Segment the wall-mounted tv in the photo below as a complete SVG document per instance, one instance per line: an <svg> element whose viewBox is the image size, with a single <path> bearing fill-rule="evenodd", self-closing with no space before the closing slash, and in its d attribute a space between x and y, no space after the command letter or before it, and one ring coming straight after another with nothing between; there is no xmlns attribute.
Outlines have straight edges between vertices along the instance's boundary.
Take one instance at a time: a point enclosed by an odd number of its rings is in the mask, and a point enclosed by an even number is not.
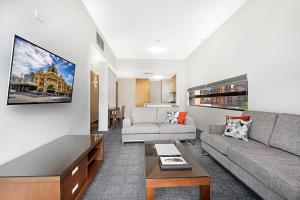
<svg viewBox="0 0 300 200"><path fill-rule="evenodd" d="M70 103L72 99L73 86L75 69L75 64L40 47L16 35L15 34L14 40L10 74L8 96L7 103L8 105L21 104L34 104L57 103Z"/></svg>

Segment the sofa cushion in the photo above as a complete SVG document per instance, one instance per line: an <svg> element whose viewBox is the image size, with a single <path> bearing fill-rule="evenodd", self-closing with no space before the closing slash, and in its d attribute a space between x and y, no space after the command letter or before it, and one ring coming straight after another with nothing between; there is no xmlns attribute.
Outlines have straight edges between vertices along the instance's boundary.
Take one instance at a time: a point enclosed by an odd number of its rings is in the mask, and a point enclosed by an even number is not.
<svg viewBox="0 0 300 200"><path fill-rule="evenodd" d="M292 200L300 199L300 159L299 157L280 150L263 145L254 148L250 146L232 146L228 147L227 156L229 159L245 170L250 174L270 188L277 193L287 199Z"/></svg>
<svg viewBox="0 0 300 200"><path fill-rule="evenodd" d="M178 124L178 120L179 112L168 111L167 114L167 118L165 123L172 124Z"/></svg>
<svg viewBox="0 0 300 200"><path fill-rule="evenodd" d="M179 133L195 133L196 131L196 129L194 125L190 125L174 124L168 124L160 123L159 126L159 132L162 134Z"/></svg>
<svg viewBox="0 0 300 200"><path fill-rule="evenodd" d="M261 146L266 146L262 144L253 140L250 140L247 142L229 137L221 135L205 133L201 133L201 140L215 149L224 155L228 155L227 154L228 147L233 146L250 146L256 148L254 147Z"/></svg>
<svg viewBox="0 0 300 200"><path fill-rule="evenodd" d="M188 113L186 112L179 112L178 120L178 124L185 124L185 120Z"/></svg>
<svg viewBox="0 0 300 200"><path fill-rule="evenodd" d="M132 110L132 120L133 124L138 123L156 123L156 108L141 107L137 107Z"/></svg>
<svg viewBox="0 0 300 200"><path fill-rule="evenodd" d="M168 111L172 112L176 112L179 111L179 107L158 107L157 109L157 113L156 113L157 115L156 120L157 118L157 123L165 123L167 118L167 113Z"/></svg>
<svg viewBox="0 0 300 200"><path fill-rule="evenodd" d="M300 116L298 115L286 114L280 114L278 117L273 133L270 140L270 145L272 146L283 150L294 154L300 156Z"/></svg>
<svg viewBox="0 0 300 200"><path fill-rule="evenodd" d="M272 113L255 111L246 111L242 114L245 116L250 116L252 121L249 131L248 136L250 138L265 144L268 145L269 145L269 141L276 122L277 116L277 114L276 113Z"/></svg>
<svg viewBox="0 0 300 200"><path fill-rule="evenodd" d="M122 134L139 134L141 133L146 134L150 133L151 134L155 133L158 134L159 132L159 126L157 124L153 123L136 123L138 124L134 124L131 126L123 127L122 130Z"/></svg>
<svg viewBox="0 0 300 200"><path fill-rule="evenodd" d="M224 134L226 136L232 137L236 139L241 139L245 141L248 141L248 131L250 127L252 121L245 121L241 119L233 119L231 118L227 120L226 123L227 124L225 129Z"/></svg>

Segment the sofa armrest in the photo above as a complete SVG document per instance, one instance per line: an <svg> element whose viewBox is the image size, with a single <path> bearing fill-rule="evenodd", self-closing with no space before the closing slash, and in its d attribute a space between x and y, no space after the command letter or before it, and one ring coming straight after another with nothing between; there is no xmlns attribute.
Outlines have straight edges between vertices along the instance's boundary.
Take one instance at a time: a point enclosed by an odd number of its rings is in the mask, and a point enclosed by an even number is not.
<svg viewBox="0 0 300 200"><path fill-rule="evenodd" d="M125 117L123 121L123 127L133 126L132 125L132 121L131 117Z"/></svg>
<svg viewBox="0 0 300 200"><path fill-rule="evenodd" d="M224 134L224 133L226 126L227 125L219 124L211 124L213 125L209 125L209 134L215 134L220 135Z"/></svg>
<svg viewBox="0 0 300 200"><path fill-rule="evenodd" d="M195 122L193 118L187 116L185 119L185 124L188 125L195 125Z"/></svg>

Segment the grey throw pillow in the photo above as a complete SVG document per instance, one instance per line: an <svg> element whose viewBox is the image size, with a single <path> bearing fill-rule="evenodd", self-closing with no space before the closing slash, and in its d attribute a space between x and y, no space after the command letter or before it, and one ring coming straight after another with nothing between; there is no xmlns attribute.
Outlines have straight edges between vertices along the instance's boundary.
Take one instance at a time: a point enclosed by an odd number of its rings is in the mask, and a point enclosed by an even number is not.
<svg viewBox="0 0 300 200"><path fill-rule="evenodd" d="M179 112L169 111L168 110L167 115L166 123L171 124L176 124L178 121Z"/></svg>
<svg viewBox="0 0 300 200"><path fill-rule="evenodd" d="M223 135L232 137L237 139L241 139L245 141L248 141L248 131L250 127L252 120L248 121L244 121L240 119L228 119L224 134Z"/></svg>

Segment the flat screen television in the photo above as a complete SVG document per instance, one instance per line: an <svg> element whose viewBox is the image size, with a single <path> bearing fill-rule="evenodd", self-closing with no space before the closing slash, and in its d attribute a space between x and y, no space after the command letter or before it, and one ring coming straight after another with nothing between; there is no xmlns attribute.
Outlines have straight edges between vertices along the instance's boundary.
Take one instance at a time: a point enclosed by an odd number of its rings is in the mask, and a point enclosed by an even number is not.
<svg viewBox="0 0 300 200"><path fill-rule="evenodd" d="M14 40L12 56L7 103L8 105L21 104L37 104L60 103L70 103L72 99L73 86L75 69L75 64L28 41L16 35L15 34Z"/></svg>

